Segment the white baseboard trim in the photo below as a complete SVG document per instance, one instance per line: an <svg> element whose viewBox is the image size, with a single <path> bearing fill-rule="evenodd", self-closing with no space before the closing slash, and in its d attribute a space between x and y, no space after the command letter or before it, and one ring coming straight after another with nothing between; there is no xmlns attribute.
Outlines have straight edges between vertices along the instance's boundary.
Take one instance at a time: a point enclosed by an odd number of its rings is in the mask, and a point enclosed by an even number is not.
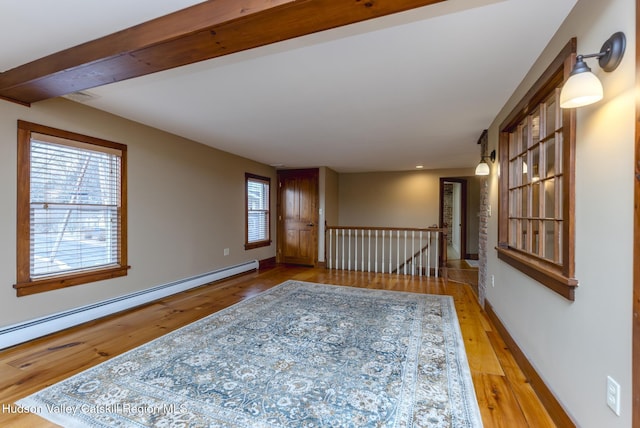
<svg viewBox="0 0 640 428"><path fill-rule="evenodd" d="M65 311L39 318L0 328L0 349L2 349L77 325L128 309L212 282L250 271L258 269L259 263L256 259L242 264L227 267L210 272L124 295L93 304Z"/></svg>

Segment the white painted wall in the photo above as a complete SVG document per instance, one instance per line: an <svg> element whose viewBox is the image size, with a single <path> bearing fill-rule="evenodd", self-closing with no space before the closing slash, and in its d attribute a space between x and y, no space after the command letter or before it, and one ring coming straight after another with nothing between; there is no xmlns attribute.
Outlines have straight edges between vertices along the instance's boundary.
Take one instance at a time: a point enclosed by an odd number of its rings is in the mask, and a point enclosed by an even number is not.
<svg viewBox="0 0 640 428"><path fill-rule="evenodd" d="M270 177L275 185L275 168L251 161L63 99L35 103L31 108L0 100L0 197L3 201L0 207L0 327L39 317L189 277L255 259L259 260L275 256L275 242L270 246L248 251L244 250L245 206L244 173L249 172ZM128 250L130 269L129 276L18 298L12 286L16 281L16 156L18 119L24 120L122 143L128 145L128 211L129 229ZM275 214L272 219L272 238L275 239ZM274 211L276 195L275 186L271 194ZM230 248L230 256L223 256L223 248Z"/></svg>
<svg viewBox="0 0 640 428"><path fill-rule="evenodd" d="M330 226L338 225L338 173L331 169L324 166L319 169L319 203L320 207L318 231L318 262L325 262L325 238L326 234L325 223Z"/></svg>
<svg viewBox="0 0 640 428"><path fill-rule="evenodd" d="M439 189L441 177L463 177L473 175L474 169L446 169L442 170L433 170L394 172L344 173L339 175L339 226L404 227L425 228L439 223Z"/></svg>
<svg viewBox="0 0 640 428"><path fill-rule="evenodd" d="M603 83L606 98L598 104L579 109L577 113L576 191L576 274L579 284L574 302L570 302L497 259L494 247L497 242L497 214L491 216L489 232L488 275L495 275L495 288L487 288L487 298L513 337L562 404L578 425L585 428L631 427L632 360L633 176L635 113L635 0L580 0L570 15L537 61L528 75L489 129L489 150L497 149L498 126L571 37L577 36L579 53L597 53L605 40L616 31L625 31L627 38L626 54L619 68L612 73L603 73L593 60L589 63ZM622 388L622 414L618 418L606 405L605 398L607 374L617 380ZM493 168L490 184L491 202L495 214L498 204L497 168Z"/></svg>

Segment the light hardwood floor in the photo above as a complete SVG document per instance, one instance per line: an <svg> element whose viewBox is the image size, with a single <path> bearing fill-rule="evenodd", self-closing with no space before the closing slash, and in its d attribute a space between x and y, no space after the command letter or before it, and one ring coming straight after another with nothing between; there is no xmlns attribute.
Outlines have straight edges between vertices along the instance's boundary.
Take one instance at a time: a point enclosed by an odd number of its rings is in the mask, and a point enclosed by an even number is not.
<svg viewBox="0 0 640 428"><path fill-rule="evenodd" d="M280 266L234 278L186 292L125 312L79 326L5 350L0 355L0 427L49 427L54 425L32 414L14 414L6 408L21 398L164 334L290 279L368 288L451 295L454 299L483 421L485 428L502 427L555 427L553 422L517 365L509 350L478 303L470 286L452 282L445 283L441 279L412 277L392 274L373 274L300 267Z"/></svg>

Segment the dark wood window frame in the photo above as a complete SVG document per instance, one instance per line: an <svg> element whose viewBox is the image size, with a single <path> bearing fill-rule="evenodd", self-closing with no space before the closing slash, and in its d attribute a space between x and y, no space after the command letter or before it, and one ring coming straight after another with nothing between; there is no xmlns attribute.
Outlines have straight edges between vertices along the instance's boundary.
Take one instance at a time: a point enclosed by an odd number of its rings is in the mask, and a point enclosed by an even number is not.
<svg viewBox="0 0 640 428"><path fill-rule="evenodd" d="M17 177L17 282L14 286L19 297L117 277L125 276L130 266L127 265L127 181L126 175L127 167L127 149L126 145L41 125L19 120L18 124ZM30 213L31 169L31 133L36 133L96 146L118 150L121 154L121 167L120 208L119 212L120 224L120 238L118 242L118 262L114 265L56 275L50 275L35 279L31 277Z"/></svg>
<svg viewBox="0 0 640 428"><path fill-rule="evenodd" d="M561 234L562 246L562 257L560 263L555 263L509 245L509 179L510 173L509 136L518 124L532 112L565 82L575 62L577 43L575 37L566 44L562 50L500 126L499 149L500 159L498 237L497 255L500 259L573 302L578 281L574 278L575 234L575 138L576 118L575 109L562 109L562 133L563 146L562 153L562 209L563 217Z"/></svg>
<svg viewBox="0 0 640 428"><path fill-rule="evenodd" d="M270 207L271 187L271 178L249 173L245 173L245 245L244 243L245 250L249 250L262 247L268 246L272 244L271 235L271 211ZM265 183L268 185L267 201L269 208L266 212L267 220L267 238L264 240L249 242L249 196L248 185L249 181L257 181Z"/></svg>

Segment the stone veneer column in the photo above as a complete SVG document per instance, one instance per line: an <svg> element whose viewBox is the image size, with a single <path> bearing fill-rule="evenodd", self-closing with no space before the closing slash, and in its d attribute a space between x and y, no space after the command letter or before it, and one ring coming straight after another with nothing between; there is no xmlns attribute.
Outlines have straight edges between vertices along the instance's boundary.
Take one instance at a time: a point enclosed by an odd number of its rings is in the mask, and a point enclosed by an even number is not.
<svg viewBox="0 0 640 428"><path fill-rule="evenodd" d="M480 305L484 308L487 282L487 262L488 240L489 205L489 182L488 177L482 179L480 194L479 225L479 261L478 284L478 296Z"/></svg>
<svg viewBox="0 0 640 428"><path fill-rule="evenodd" d="M480 189L479 227L479 261L478 284L478 299L480 304L484 309L487 283L487 263L488 241L488 229L490 204L489 197L489 176L482 177ZM481 146L480 150L481 156L486 157L488 154L488 131L484 130L478 142Z"/></svg>

